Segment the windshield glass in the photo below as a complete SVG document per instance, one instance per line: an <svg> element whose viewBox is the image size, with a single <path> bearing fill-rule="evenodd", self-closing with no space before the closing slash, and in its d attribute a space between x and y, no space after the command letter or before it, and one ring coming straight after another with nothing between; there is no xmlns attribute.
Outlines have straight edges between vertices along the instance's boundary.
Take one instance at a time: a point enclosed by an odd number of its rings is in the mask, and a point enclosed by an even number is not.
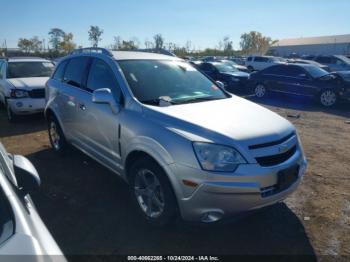
<svg viewBox="0 0 350 262"><path fill-rule="evenodd" d="M237 65L237 64L231 61L223 61L222 63L227 66L232 67L232 71L238 71L240 70L236 69L235 65Z"/></svg>
<svg viewBox="0 0 350 262"><path fill-rule="evenodd" d="M182 103L193 100L199 101L204 100L210 100L226 98L227 96L222 90L201 73L192 66L187 63L179 61L163 60L127 60L118 62L134 95L140 102L144 103L157 104L157 100L166 100L175 103Z"/></svg>
<svg viewBox="0 0 350 262"><path fill-rule="evenodd" d="M304 68L311 76L315 78L319 78L329 74L328 72L316 66L315 66L309 65L311 66L305 66Z"/></svg>
<svg viewBox="0 0 350 262"><path fill-rule="evenodd" d="M54 66L54 64L50 62L9 62L8 67L7 74L7 78L17 78L38 77L49 77L51 74L53 70Z"/></svg>
<svg viewBox="0 0 350 262"><path fill-rule="evenodd" d="M234 72L238 70L236 69L232 66L226 63L214 63L212 64L216 67L214 68L217 68L219 72Z"/></svg>

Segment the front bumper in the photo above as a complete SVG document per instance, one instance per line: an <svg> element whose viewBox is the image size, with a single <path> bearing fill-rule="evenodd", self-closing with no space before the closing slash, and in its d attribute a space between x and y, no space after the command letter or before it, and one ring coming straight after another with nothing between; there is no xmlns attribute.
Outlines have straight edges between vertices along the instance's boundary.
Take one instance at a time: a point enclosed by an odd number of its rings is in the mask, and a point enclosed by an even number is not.
<svg viewBox="0 0 350 262"><path fill-rule="evenodd" d="M13 99L11 98L6 100L11 109L14 114L22 115L40 113L44 111L45 107L45 98L19 98Z"/></svg>
<svg viewBox="0 0 350 262"><path fill-rule="evenodd" d="M293 192L297 188L306 169L307 163L299 149L289 160L277 166L269 167L262 167L258 164L250 164L242 165L232 174L214 174L201 170L179 165L174 166L177 175L184 179L192 181L199 185L194 189L191 189L182 184L177 190L180 212L184 220L191 221L214 222L226 217L236 214L250 211L280 202ZM278 173L293 166L299 166L297 179L282 191L273 191L273 188L277 185ZM265 193L269 190L269 195Z"/></svg>

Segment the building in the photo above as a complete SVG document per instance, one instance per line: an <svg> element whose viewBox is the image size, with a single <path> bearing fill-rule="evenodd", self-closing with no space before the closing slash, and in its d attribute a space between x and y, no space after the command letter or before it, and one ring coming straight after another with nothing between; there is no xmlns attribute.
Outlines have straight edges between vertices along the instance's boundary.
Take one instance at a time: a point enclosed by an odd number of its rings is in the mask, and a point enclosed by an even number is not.
<svg viewBox="0 0 350 262"><path fill-rule="evenodd" d="M297 56L306 55L346 55L350 54L350 34L345 35L324 36L318 37L308 37L304 38L286 39L280 40L269 49L268 54L272 55L285 57L299 55Z"/></svg>

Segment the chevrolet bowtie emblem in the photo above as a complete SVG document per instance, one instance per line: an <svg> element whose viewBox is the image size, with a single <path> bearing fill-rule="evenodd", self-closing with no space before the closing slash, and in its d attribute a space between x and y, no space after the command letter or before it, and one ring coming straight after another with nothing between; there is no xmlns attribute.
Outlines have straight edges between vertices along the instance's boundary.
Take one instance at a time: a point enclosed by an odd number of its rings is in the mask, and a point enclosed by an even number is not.
<svg viewBox="0 0 350 262"><path fill-rule="evenodd" d="M288 151L289 148L288 145L283 145L279 146L279 149L278 149L280 153L284 153Z"/></svg>

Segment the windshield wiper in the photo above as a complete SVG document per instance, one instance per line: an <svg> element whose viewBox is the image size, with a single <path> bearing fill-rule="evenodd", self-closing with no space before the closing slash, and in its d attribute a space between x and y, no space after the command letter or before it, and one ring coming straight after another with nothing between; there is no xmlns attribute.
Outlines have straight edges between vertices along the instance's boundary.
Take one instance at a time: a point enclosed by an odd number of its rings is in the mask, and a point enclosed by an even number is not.
<svg viewBox="0 0 350 262"><path fill-rule="evenodd" d="M211 101L216 100L223 99L225 98L219 98L210 96L208 97L196 97L184 100L178 102L178 104L193 103L207 101Z"/></svg>
<svg viewBox="0 0 350 262"><path fill-rule="evenodd" d="M142 100L141 103L153 105L162 106L172 105L177 104L176 102L172 101L173 100L169 97L165 96L161 96L155 99L147 100Z"/></svg>

